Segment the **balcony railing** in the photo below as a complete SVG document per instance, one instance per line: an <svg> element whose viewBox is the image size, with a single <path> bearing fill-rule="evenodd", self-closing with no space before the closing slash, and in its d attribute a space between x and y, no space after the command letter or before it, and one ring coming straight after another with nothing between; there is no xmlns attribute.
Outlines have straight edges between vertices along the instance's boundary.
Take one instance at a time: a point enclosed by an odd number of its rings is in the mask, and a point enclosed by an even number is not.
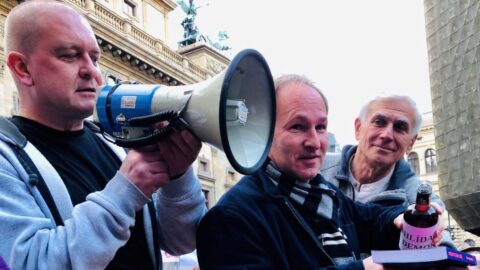
<svg viewBox="0 0 480 270"><path fill-rule="evenodd" d="M112 12L108 9L104 7L99 4L95 4L94 13L98 19L109 26L110 26L117 30L122 32L125 30L124 27L124 19ZM85 0L68 0L68 1L77 3L77 2L81 3L85 3ZM83 6L79 6L83 8L85 7Z"/></svg>
<svg viewBox="0 0 480 270"><path fill-rule="evenodd" d="M118 32L132 39L134 41L142 44L149 50L151 50L162 59L169 62L169 64L187 72L203 80L209 78L212 74L191 62L186 58L169 48L163 41L152 36L130 22L128 18L124 18L114 12L95 0L66 0L66 2L71 3L86 13L91 13L95 15L96 20ZM10 10L18 4L17 0L0 0L0 7Z"/></svg>
<svg viewBox="0 0 480 270"><path fill-rule="evenodd" d="M130 23L129 19L123 18L111 10L105 7L100 3L95 0L65 0L68 2L76 6L86 12L93 12L98 21L120 32L127 36L130 36L133 40L142 44L149 49L152 50L162 58L168 61L170 64L186 70L190 73L204 80L208 78L210 74L206 71L192 63L181 55L172 50L164 44L164 42L150 35L136 26ZM187 66L183 63L186 59L188 62Z"/></svg>
<svg viewBox="0 0 480 270"><path fill-rule="evenodd" d="M87 0L72 0L68 1L76 5L77 6L81 7L85 7L85 1Z"/></svg>

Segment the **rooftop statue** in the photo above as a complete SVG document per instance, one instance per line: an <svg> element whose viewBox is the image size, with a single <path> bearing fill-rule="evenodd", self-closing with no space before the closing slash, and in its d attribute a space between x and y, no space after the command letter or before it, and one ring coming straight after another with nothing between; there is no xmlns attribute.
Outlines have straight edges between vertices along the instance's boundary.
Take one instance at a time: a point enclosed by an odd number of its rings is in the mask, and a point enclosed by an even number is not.
<svg viewBox="0 0 480 270"><path fill-rule="evenodd" d="M182 9L186 14L185 19L180 23L184 29L183 40L179 42L179 46L182 47L192 44L198 41L202 40L206 41L205 37L200 33L198 28L195 23L195 19L197 14L198 7L194 4L193 0L189 0L189 4L187 5L184 0L177 0L177 3Z"/></svg>
<svg viewBox="0 0 480 270"><path fill-rule="evenodd" d="M229 38L229 36L227 32L225 31L219 31L218 34L218 41L214 42L207 36L207 37L209 44L218 50L223 51L227 51L231 50L231 47L226 44L226 42Z"/></svg>

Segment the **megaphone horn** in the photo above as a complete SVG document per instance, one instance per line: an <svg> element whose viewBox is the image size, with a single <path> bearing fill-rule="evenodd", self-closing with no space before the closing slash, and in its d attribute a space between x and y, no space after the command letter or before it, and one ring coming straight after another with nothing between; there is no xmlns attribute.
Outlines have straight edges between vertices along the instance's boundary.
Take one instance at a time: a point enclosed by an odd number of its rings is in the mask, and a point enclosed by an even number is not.
<svg viewBox="0 0 480 270"><path fill-rule="evenodd" d="M238 53L224 71L210 79L196 84L179 86L170 86L146 84L122 84L101 86L97 90L97 102L93 118L101 127L105 136L122 147L138 147L153 143L177 129L188 128L202 141L210 144L224 151L232 167L242 174L251 174L265 162L272 142L275 123L275 94L274 85L270 70L263 56L255 50L247 49ZM168 119L170 126L156 131L152 125Z"/></svg>

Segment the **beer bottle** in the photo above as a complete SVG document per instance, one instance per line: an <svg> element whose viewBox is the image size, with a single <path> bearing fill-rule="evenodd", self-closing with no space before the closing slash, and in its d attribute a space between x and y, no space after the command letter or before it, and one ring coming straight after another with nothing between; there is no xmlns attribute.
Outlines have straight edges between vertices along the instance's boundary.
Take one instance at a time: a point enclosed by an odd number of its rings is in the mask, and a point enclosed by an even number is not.
<svg viewBox="0 0 480 270"><path fill-rule="evenodd" d="M434 247L433 238L438 225L438 215L433 207L430 206L430 197L432 193L432 187L429 183L425 182L420 184L417 191L416 203L408 207L404 214L404 221L399 244L400 249L417 249L432 248Z"/></svg>

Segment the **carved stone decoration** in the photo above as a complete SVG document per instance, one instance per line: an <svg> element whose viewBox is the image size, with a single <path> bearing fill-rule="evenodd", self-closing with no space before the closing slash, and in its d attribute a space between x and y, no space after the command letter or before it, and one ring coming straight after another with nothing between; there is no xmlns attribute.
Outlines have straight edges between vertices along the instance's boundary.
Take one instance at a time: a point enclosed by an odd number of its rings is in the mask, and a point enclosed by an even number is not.
<svg viewBox="0 0 480 270"><path fill-rule="evenodd" d="M212 71L217 74L221 72L222 71L224 67L218 62L210 58L206 58L206 67L207 69Z"/></svg>
<svg viewBox="0 0 480 270"><path fill-rule="evenodd" d="M129 62L132 57L131 55L127 53L128 54L123 54L121 57L122 61L127 62Z"/></svg>
<svg viewBox="0 0 480 270"><path fill-rule="evenodd" d="M131 65L135 67L136 67L140 64L140 60L136 59L132 59L130 62Z"/></svg>
<svg viewBox="0 0 480 270"><path fill-rule="evenodd" d="M163 79L161 78L165 75L160 71L159 71L153 76L158 79Z"/></svg>
<svg viewBox="0 0 480 270"><path fill-rule="evenodd" d="M148 69L147 73L153 75L151 74L155 74L156 71L155 68L151 67L152 68Z"/></svg>
<svg viewBox="0 0 480 270"><path fill-rule="evenodd" d="M143 70L147 70L148 66L147 64L143 63L138 66L140 70L145 71Z"/></svg>
<svg viewBox="0 0 480 270"><path fill-rule="evenodd" d="M122 50L118 49L115 50L114 51L113 49L112 54L114 57L119 56L123 53Z"/></svg>
<svg viewBox="0 0 480 270"><path fill-rule="evenodd" d="M102 50L105 51L111 51L113 48L114 47L110 44L104 44L106 45L102 46Z"/></svg>

